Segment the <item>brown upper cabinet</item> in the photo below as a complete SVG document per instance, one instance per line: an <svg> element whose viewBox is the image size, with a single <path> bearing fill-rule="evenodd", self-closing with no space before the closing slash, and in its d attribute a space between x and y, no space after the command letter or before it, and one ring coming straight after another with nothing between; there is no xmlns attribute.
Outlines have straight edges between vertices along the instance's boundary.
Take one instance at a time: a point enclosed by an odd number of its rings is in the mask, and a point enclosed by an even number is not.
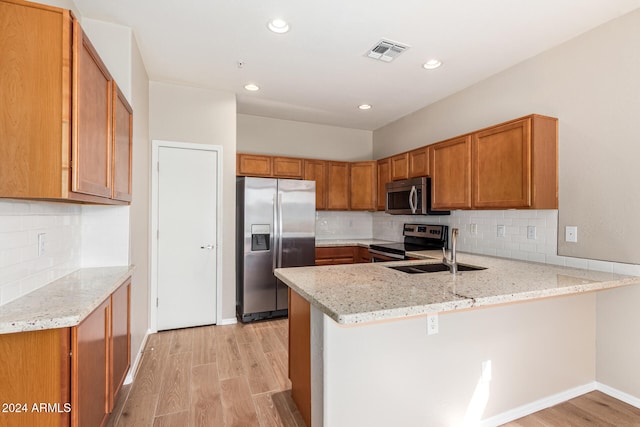
<svg viewBox="0 0 640 427"><path fill-rule="evenodd" d="M381 159L377 161L377 210L384 211L386 207L386 184L392 181L391 176L391 158L387 157L388 158Z"/></svg>
<svg viewBox="0 0 640 427"><path fill-rule="evenodd" d="M268 177L302 179L304 176L304 163L303 159L290 157L275 156L254 154L237 153L236 157L237 165L237 170L236 174L239 176L245 176Z"/></svg>
<svg viewBox="0 0 640 427"><path fill-rule="evenodd" d="M112 198L124 201L132 201L132 150L133 112L131 107L118 87L114 83L113 102L113 141L112 184L113 193Z"/></svg>
<svg viewBox="0 0 640 427"><path fill-rule="evenodd" d="M467 135L430 145L429 150L431 177L432 208L441 210L452 209L471 209L471 137Z"/></svg>
<svg viewBox="0 0 640 427"><path fill-rule="evenodd" d="M36 199L51 199L90 203L119 204L127 203L128 197L115 196L112 186L114 140L113 101L114 81L70 11L20 0L1 0L0 5L2 20L0 27L0 49L4 58L0 63L0 92L4 93L0 108L0 197Z"/></svg>
<svg viewBox="0 0 640 427"><path fill-rule="evenodd" d="M343 162L327 161L327 203L326 208L329 210L348 210L350 207L350 187L349 164L348 162Z"/></svg>
<svg viewBox="0 0 640 427"><path fill-rule="evenodd" d="M557 119L538 115L532 115L490 127L464 136L429 146L432 182L432 208L437 209L510 209L515 208L558 209L557 182Z"/></svg>
<svg viewBox="0 0 640 427"><path fill-rule="evenodd" d="M323 160L310 160L304 159L304 180L311 180L316 182L316 210L325 210L327 207L327 162Z"/></svg>
<svg viewBox="0 0 640 427"><path fill-rule="evenodd" d="M298 158L286 157L273 157L273 177L302 179L304 175L303 164L303 159Z"/></svg>
<svg viewBox="0 0 640 427"><path fill-rule="evenodd" d="M409 165L408 174L409 178L421 177L425 176L429 176L429 154L428 145L420 148L408 152L408 167Z"/></svg>
<svg viewBox="0 0 640 427"><path fill-rule="evenodd" d="M409 175L409 157L407 152L390 157L390 163L391 177L392 181L407 179Z"/></svg>
<svg viewBox="0 0 640 427"><path fill-rule="evenodd" d="M350 208L353 210L365 210L374 211L377 207L376 198L377 200L377 182L376 178L377 170L377 161L364 161L362 162L353 162L349 164L350 172Z"/></svg>
<svg viewBox="0 0 640 427"><path fill-rule="evenodd" d="M247 176L270 177L272 176L272 156L251 154L238 153L236 157L237 165L236 175L241 176Z"/></svg>
<svg viewBox="0 0 640 427"><path fill-rule="evenodd" d="M533 115L474 133L472 137L472 156L473 208L517 208L558 209L557 187L557 119L545 116Z"/></svg>

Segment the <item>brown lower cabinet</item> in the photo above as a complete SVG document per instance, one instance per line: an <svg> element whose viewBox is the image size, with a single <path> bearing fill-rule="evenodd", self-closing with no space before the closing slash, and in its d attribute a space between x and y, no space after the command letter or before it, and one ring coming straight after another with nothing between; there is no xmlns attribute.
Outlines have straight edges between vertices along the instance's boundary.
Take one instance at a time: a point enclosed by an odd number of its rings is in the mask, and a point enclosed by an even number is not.
<svg viewBox="0 0 640 427"><path fill-rule="evenodd" d="M341 246L337 247L316 247L315 252L315 266L328 265L347 264L371 262L371 257L368 248L357 246Z"/></svg>
<svg viewBox="0 0 640 427"><path fill-rule="evenodd" d="M288 365L289 377L292 384L291 395L307 426L311 426L311 389L310 360L310 304L294 291L289 288L289 301L288 308L289 326Z"/></svg>
<svg viewBox="0 0 640 427"><path fill-rule="evenodd" d="M78 325L74 327L4 334L0 335L0 393L2 403L8 405L6 411L0 411L0 426L48 427L61 426L83 427L102 426L113 408L115 398L129 368L130 352L130 280L128 280Z"/></svg>

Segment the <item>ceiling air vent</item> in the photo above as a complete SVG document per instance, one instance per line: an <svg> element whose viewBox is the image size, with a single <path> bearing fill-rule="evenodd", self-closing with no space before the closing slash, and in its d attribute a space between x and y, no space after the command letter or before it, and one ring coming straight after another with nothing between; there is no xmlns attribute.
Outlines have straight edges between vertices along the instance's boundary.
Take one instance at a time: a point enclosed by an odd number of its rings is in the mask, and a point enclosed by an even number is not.
<svg viewBox="0 0 640 427"><path fill-rule="evenodd" d="M405 45L395 42L383 39L367 52L365 55L373 59L380 60L386 62L390 62L410 47Z"/></svg>

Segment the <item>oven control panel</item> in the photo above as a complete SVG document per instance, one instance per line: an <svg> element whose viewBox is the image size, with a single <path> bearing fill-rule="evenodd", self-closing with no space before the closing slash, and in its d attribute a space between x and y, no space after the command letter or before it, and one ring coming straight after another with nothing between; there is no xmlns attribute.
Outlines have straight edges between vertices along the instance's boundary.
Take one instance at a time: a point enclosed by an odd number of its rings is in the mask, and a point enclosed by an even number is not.
<svg viewBox="0 0 640 427"><path fill-rule="evenodd" d="M436 240L446 240L447 226L445 225L438 225L416 224L404 224L403 233L404 236L426 238Z"/></svg>

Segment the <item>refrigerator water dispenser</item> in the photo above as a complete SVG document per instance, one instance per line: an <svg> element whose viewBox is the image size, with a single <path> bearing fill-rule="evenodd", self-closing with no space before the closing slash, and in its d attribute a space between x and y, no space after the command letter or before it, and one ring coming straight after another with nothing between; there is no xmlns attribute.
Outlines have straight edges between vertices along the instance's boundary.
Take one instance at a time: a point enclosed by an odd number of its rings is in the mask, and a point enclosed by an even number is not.
<svg viewBox="0 0 640 427"><path fill-rule="evenodd" d="M269 224L251 224L251 251L268 251L270 248L270 228Z"/></svg>

